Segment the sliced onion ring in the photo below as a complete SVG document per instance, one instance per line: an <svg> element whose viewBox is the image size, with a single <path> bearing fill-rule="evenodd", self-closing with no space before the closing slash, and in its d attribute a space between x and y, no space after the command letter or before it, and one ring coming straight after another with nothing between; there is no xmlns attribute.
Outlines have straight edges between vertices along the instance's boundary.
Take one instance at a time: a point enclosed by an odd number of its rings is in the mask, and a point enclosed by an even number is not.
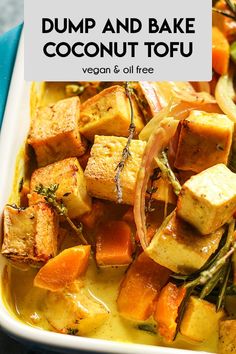
<svg viewBox="0 0 236 354"><path fill-rule="evenodd" d="M229 75L225 75L220 77L216 86L215 95L218 104L222 111L235 123L236 123L236 106L233 100L235 93L233 85L233 72L231 71Z"/></svg>
<svg viewBox="0 0 236 354"><path fill-rule="evenodd" d="M153 132L150 137L146 146L141 165L137 178L135 191L134 212L134 216L137 229L137 233L140 240L142 246L144 250L148 246L147 237L146 221L145 208L145 199L148 182L150 176L152 172L154 157L158 155L168 144L170 140L174 135L176 131L179 121L172 118L164 118L160 123L160 124Z"/></svg>

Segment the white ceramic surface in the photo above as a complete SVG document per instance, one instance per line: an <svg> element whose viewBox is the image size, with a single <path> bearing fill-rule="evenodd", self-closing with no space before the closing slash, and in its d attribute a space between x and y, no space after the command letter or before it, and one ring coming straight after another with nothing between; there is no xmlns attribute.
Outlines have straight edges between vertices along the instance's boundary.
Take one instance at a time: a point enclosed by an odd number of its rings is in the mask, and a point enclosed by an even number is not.
<svg viewBox="0 0 236 354"><path fill-rule="evenodd" d="M27 134L29 126L29 100L30 84L25 82L23 73L24 65L23 36L22 34L12 79L3 123L0 138L0 215L10 194L14 171L16 155L24 140ZM63 352L75 352L90 351L98 353L141 354L193 354L197 351L182 350L178 349L142 345L123 343L79 337L64 335L38 329L28 326L13 318L6 308L0 297L0 324L1 328L20 341L28 341L45 347ZM4 258L0 255L0 275L2 274L3 268L6 263Z"/></svg>

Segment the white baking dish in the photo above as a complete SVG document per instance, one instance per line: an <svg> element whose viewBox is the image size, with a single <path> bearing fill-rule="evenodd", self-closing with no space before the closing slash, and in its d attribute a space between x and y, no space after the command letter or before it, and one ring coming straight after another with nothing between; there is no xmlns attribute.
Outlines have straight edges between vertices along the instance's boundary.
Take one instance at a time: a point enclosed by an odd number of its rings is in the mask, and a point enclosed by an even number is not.
<svg viewBox="0 0 236 354"><path fill-rule="evenodd" d="M23 70L24 64L23 39L22 35L12 79L3 123L0 138L0 215L10 195L14 173L16 156L26 137L28 131L30 118L29 117L29 106L30 84L25 82ZM1 328L12 336L17 338L21 341L26 341L59 351L64 352L69 352L90 351L99 353L150 354L194 354L196 351L183 350L163 347L142 345L123 343L94 339L64 335L41 330L29 326L16 319L8 310L4 303L2 296L0 298L0 324ZM0 275L2 278L2 273L6 262L4 258L0 255Z"/></svg>

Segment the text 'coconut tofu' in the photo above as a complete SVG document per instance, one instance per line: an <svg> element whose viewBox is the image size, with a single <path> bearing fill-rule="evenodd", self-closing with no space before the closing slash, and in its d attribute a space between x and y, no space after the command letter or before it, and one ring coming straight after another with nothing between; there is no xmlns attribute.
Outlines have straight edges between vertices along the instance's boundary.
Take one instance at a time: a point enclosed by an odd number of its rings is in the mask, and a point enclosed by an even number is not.
<svg viewBox="0 0 236 354"><path fill-rule="evenodd" d="M213 333L218 332L218 328L220 320L225 316L225 311L221 310L217 312L215 305L207 301L191 296L188 302L183 318L181 322L180 330L181 334L188 338L197 342L203 342L209 339Z"/></svg>
<svg viewBox="0 0 236 354"><path fill-rule="evenodd" d="M28 142L34 148L37 160L39 166L45 166L49 164L69 157L73 157L83 155L86 149L86 145L85 140L80 135L78 127L80 112L80 102L78 97L73 97L71 98L61 100L51 106L38 108L35 115L32 119Z"/></svg>
<svg viewBox="0 0 236 354"><path fill-rule="evenodd" d="M84 287L82 281L75 281L73 284L61 291L47 293L43 310L46 318L53 328L59 332L69 334L86 335L102 325L109 317L109 309L101 302L97 298L93 297L89 290Z"/></svg>
<svg viewBox="0 0 236 354"><path fill-rule="evenodd" d="M108 88L84 102L81 106L81 112L79 124L79 130L88 140L93 140L95 135L111 135L128 137L129 133L129 127L131 118L130 105L129 100L123 87L117 85ZM135 100L131 97L134 115L134 122L136 129L136 135L140 132L144 126L141 113Z"/></svg>
<svg viewBox="0 0 236 354"><path fill-rule="evenodd" d="M227 222L236 210L236 174L232 172L223 164L218 164L190 178L183 186L178 199L177 208L177 214L186 221L193 225L204 235L211 233Z"/></svg>
<svg viewBox="0 0 236 354"><path fill-rule="evenodd" d="M70 218L75 218L80 216L91 210L91 199L88 194L87 191L86 183L83 171L77 159L78 158L69 158L41 168L34 171L31 178L30 187L29 203L31 205L43 200L45 199L40 195L35 192L36 187L41 184L45 187L50 187L48 186L55 184L59 184L58 189L56 192L56 196L58 199L62 199L64 203L68 210L68 214Z"/></svg>
<svg viewBox="0 0 236 354"><path fill-rule="evenodd" d="M174 164L176 168L183 170L190 170L198 173L206 169L219 163L227 164L232 142L232 138L234 129L234 124L226 115L214 113L208 113L200 111L192 111L188 118L180 122L178 144L175 161Z"/></svg>
<svg viewBox="0 0 236 354"><path fill-rule="evenodd" d="M50 207L45 203L38 203L37 205L33 205L25 209L20 209L10 206L6 206L4 210L4 236L2 248L2 254L7 257L16 262L23 262L31 264L40 265L47 262L50 258L55 256L57 252L58 222L58 217Z"/></svg>
<svg viewBox="0 0 236 354"><path fill-rule="evenodd" d="M91 150L91 154L85 171L85 179L86 177L88 191L91 196L116 202L117 198L115 182L116 167L122 158L122 153L127 141L126 138L111 136L96 136ZM120 176L121 185L123 194L123 203L133 205L134 201L134 193L137 176L146 144L146 142L139 140L131 140L130 151L131 154L126 162L123 170ZM163 200L171 203L175 203L175 197L171 185L161 178L154 182L157 190L152 196L155 200Z"/></svg>
<svg viewBox="0 0 236 354"><path fill-rule="evenodd" d="M220 322L219 337L219 346L218 351L219 349L219 354L231 354L236 353L236 320L234 319L230 319L228 320L224 320Z"/></svg>
<svg viewBox="0 0 236 354"><path fill-rule="evenodd" d="M173 212L166 224L161 227L154 236L150 244L145 251L154 261L171 270L177 273L190 274L199 269L200 269L209 258L217 249L224 231L223 227L211 234L203 237L196 229L176 216L176 212Z"/></svg>

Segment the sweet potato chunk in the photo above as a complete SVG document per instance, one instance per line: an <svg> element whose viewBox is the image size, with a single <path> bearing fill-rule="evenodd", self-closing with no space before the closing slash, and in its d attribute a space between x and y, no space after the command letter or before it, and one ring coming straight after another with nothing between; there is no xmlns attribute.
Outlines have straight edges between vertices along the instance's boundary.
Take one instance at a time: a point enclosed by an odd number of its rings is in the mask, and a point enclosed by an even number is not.
<svg viewBox="0 0 236 354"><path fill-rule="evenodd" d="M90 246L86 245L81 245L66 249L59 254L54 258L48 261L39 271L34 279L34 286L38 287L52 291L58 291L63 289L67 286L71 284L76 278L84 274L88 266L88 262L90 253Z"/></svg>
<svg viewBox="0 0 236 354"><path fill-rule="evenodd" d="M231 354L236 353L236 320L230 319L232 320L224 320L220 322L219 333L219 354Z"/></svg>
<svg viewBox="0 0 236 354"><path fill-rule="evenodd" d="M176 322L178 315L179 306L180 306L184 298L187 290L183 287L179 288L173 283L168 283L161 291L160 295L157 300L156 309L155 308L154 318L157 322L158 326L158 331L168 342L173 341L176 332L177 326L177 322Z"/></svg>
<svg viewBox="0 0 236 354"><path fill-rule="evenodd" d="M99 266L124 265L131 263L132 259L132 235L130 227L126 222L122 221L111 221L100 227L96 235L96 260Z"/></svg>
<svg viewBox="0 0 236 354"><path fill-rule="evenodd" d="M104 216L106 209L106 208L103 202L99 200L94 199L92 202L92 207L91 211L83 215L80 219L80 220L84 226L91 230L95 228L100 222L102 217Z"/></svg>
<svg viewBox="0 0 236 354"><path fill-rule="evenodd" d="M225 312L222 310L216 313L216 306L213 304L201 299L191 296L188 303L181 323L180 330L181 334L190 339L199 342L203 342L210 337L212 333L218 331L219 321L225 316Z"/></svg>
<svg viewBox="0 0 236 354"><path fill-rule="evenodd" d="M152 314L154 310L154 302L157 298L161 289L167 282L171 272L167 269L156 263L152 260L143 252L134 262L130 267L121 284L117 302L118 310L121 315L132 320L141 321L147 320Z"/></svg>
<svg viewBox="0 0 236 354"><path fill-rule="evenodd" d="M161 265L170 269L175 272L185 274L189 274L201 268L218 247L220 241L224 231L223 227L211 234L203 236L193 227L176 216L176 213L173 213L168 222L157 231L146 250L147 254L154 260Z"/></svg>
<svg viewBox="0 0 236 354"><path fill-rule="evenodd" d="M109 310L105 305L96 298L92 296L91 292L86 289L81 281L76 281L62 291L52 292L48 292L46 298L43 310L48 321L54 329L61 333L81 335L82 336L86 335L102 325L109 317Z"/></svg>
<svg viewBox="0 0 236 354"><path fill-rule="evenodd" d="M43 184L46 188L53 184L58 184L59 186L56 195L58 199L62 199L64 203L68 210L68 215L72 218L78 217L82 215L91 210L91 199L87 193L86 182L84 176L83 171L79 164L77 158L69 158L41 168L36 170L33 174L31 180L30 184L30 188L29 203L34 204L40 201L45 199L34 191L37 185Z"/></svg>
<svg viewBox="0 0 236 354"><path fill-rule="evenodd" d="M85 140L81 138L78 128L79 117L80 113L80 102L78 97L73 97L71 98L61 100L51 106L43 107L37 109L35 117L32 119L28 142L34 148L38 164L41 167L66 158L78 156L85 154L86 146Z"/></svg>
<svg viewBox="0 0 236 354"><path fill-rule="evenodd" d="M177 150L174 164L176 168L183 170L190 170L198 173L206 169L219 163L227 164L232 142L232 137L234 129L234 123L224 115L220 114L216 114L197 111L192 111L188 118L180 122L180 130Z"/></svg>
<svg viewBox="0 0 236 354"><path fill-rule="evenodd" d="M177 215L194 226L204 235L212 233L227 222L236 210L236 174L232 172L223 164L218 164L190 178L183 186L178 199L177 208Z"/></svg>
<svg viewBox="0 0 236 354"><path fill-rule="evenodd" d="M129 133L130 117L130 108L129 101L125 92L125 88L118 85L108 88L84 102L81 106L81 112L79 124L79 130L88 140L93 140L95 135L111 135L128 137ZM134 111L134 123L136 127L136 135L140 132L144 125L142 120L142 116L137 105L137 103L132 97L132 103Z"/></svg>
<svg viewBox="0 0 236 354"><path fill-rule="evenodd" d="M25 209L18 209L11 206L6 206L4 210L4 237L1 254L15 262L23 262L36 265L41 265L47 262L50 258L55 256L57 252L58 221L58 217L48 205L44 203L39 203L39 204L31 206Z"/></svg>

